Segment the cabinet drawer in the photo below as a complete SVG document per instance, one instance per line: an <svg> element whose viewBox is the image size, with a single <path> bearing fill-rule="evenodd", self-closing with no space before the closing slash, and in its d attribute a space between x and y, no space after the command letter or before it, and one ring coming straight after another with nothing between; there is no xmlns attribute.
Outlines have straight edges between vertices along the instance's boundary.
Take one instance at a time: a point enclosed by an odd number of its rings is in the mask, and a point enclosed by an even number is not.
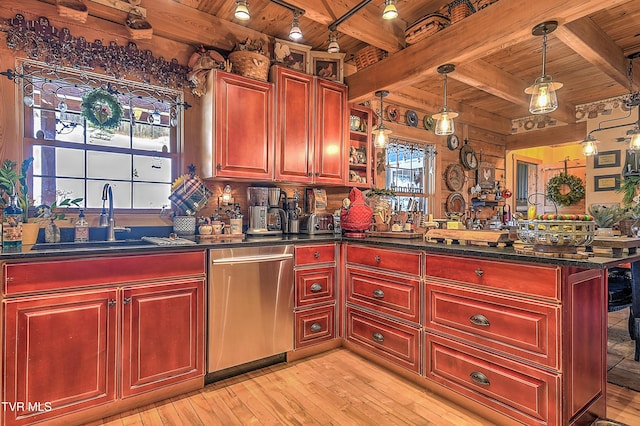
<svg viewBox="0 0 640 426"><path fill-rule="evenodd" d="M371 309L416 323L420 323L420 280L375 272L348 266L346 276L346 297L347 301L361 306L365 306Z"/></svg>
<svg viewBox="0 0 640 426"><path fill-rule="evenodd" d="M384 249L377 246L364 246L348 245L346 248L347 251L346 256L347 263L371 267L375 267L393 271L415 275L421 275L420 261L421 257L420 252L409 252Z"/></svg>
<svg viewBox="0 0 640 426"><path fill-rule="evenodd" d="M556 369L559 368L558 342L560 318L560 307L555 305L522 301L515 298L427 282L427 298L428 302L426 328L448 334L501 352Z"/></svg>
<svg viewBox="0 0 640 426"><path fill-rule="evenodd" d="M333 302L335 299L335 266L298 270L295 272L296 288L296 307L301 307L321 303Z"/></svg>
<svg viewBox="0 0 640 426"><path fill-rule="evenodd" d="M370 351L403 367L418 373L420 372L420 363L419 348L420 332L418 328L413 327L354 309L348 306L346 310L346 339L363 347Z"/></svg>
<svg viewBox="0 0 640 426"><path fill-rule="evenodd" d="M427 332L426 337L426 374L427 378L525 424L560 425L560 376L478 350Z"/></svg>
<svg viewBox="0 0 640 426"><path fill-rule="evenodd" d="M166 279L191 276L204 276L206 269L206 253L202 251L179 253L151 254L105 257L86 259L43 261L19 263L9 263L4 265L4 291L7 295L31 292L35 291L39 292L77 287L105 285L116 286L123 283L129 284L153 279L155 281Z"/></svg>
<svg viewBox="0 0 640 426"><path fill-rule="evenodd" d="M335 307L333 305L296 312L295 317L296 330L295 335L295 348L297 349L333 339L335 338Z"/></svg>
<svg viewBox="0 0 640 426"><path fill-rule="evenodd" d="M468 257L464 257L433 255L427 255L426 262L426 276L462 282L478 286L552 299L560 301L560 268L508 262L486 260Z"/></svg>
<svg viewBox="0 0 640 426"><path fill-rule="evenodd" d="M335 256L336 246L335 243L307 246L295 246L295 262L296 266L330 262L335 262Z"/></svg>

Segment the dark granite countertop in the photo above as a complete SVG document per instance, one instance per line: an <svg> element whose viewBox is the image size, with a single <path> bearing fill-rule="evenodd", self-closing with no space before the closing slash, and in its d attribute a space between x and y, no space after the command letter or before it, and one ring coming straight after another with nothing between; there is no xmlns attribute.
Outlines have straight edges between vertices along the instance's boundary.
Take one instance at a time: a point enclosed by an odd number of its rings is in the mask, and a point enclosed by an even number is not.
<svg viewBox="0 0 640 426"><path fill-rule="evenodd" d="M67 257L79 257L91 255L110 255L130 253L150 253L172 251L178 252L195 250L251 246L315 243L339 241L345 241L356 244L401 249L422 250L428 253L433 253L469 256L488 259L525 262L592 269L603 269L634 261L640 260L640 254L629 255L621 258L597 257L590 257L586 259L571 259L535 256L519 254L511 247L498 248L469 245L445 244L424 242L421 238L411 239L379 238L353 239L331 234L312 235L304 234L298 234L273 237L248 237L242 241L200 242L188 245L157 245L137 240L129 240L117 241L110 244L106 242L98 242L84 246L79 246L72 243L64 243L46 249L25 251L17 253L0 253L0 260L22 260L44 258Z"/></svg>

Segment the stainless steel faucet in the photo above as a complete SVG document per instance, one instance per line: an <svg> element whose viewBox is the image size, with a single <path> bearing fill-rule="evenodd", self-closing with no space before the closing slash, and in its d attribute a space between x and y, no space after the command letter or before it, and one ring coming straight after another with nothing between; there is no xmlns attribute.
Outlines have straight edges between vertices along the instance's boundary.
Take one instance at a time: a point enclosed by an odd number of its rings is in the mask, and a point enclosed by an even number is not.
<svg viewBox="0 0 640 426"><path fill-rule="evenodd" d="M107 241L115 241L115 222L113 210L113 194L112 189L109 183L107 183L103 186L102 197L103 204L102 211L100 215L99 226L102 227L107 227ZM105 207L105 206L105 201L108 201L108 214Z"/></svg>

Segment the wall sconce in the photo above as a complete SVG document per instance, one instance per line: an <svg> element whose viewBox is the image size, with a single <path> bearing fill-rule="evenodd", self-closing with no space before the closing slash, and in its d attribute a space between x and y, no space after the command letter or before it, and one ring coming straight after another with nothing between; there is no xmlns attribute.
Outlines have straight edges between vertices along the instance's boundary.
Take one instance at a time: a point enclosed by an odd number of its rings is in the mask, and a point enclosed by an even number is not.
<svg viewBox="0 0 640 426"><path fill-rule="evenodd" d="M588 156L593 156L598 154L597 146L598 140L594 138L590 133L585 139L581 142L583 155Z"/></svg>
<svg viewBox="0 0 640 426"><path fill-rule="evenodd" d="M248 7L248 2L245 0L236 0L236 8L234 14L234 15L236 19L245 21L250 19L250 15L247 5Z"/></svg>
<svg viewBox="0 0 640 426"><path fill-rule="evenodd" d="M433 118L436 119L435 130L435 135L452 135L455 131L454 123L453 119L457 117L458 113L449 110L447 106L447 74L454 71L456 67L452 64L445 64L437 67L437 72L444 75L444 106L440 109L439 113L433 115Z"/></svg>
<svg viewBox="0 0 640 426"><path fill-rule="evenodd" d="M234 199L232 196L232 191L230 185L227 184L224 188L222 194L219 198L219 204L222 206L233 205L234 203Z"/></svg>
<svg viewBox="0 0 640 426"><path fill-rule="evenodd" d="M555 30L558 25L558 21L546 21L535 26L532 30L533 36L543 36L542 55L542 75L536 79L533 85L525 89L525 93L531 95L529 110L531 114L544 114L552 112L556 110L558 106L556 91L564 85L558 82L553 82L551 76L546 74L546 57L547 35Z"/></svg>
<svg viewBox="0 0 640 426"><path fill-rule="evenodd" d="M398 17L398 11L395 5L396 1L397 0L385 0L385 7L382 15L383 19L388 20L394 19Z"/></svg>
<svg viewBox="0 0 640 426"><path fill-rule="evenodd" d="M293 12L293 17L292 26L289 33L289 38L294 41L298 41L298 40L302 39L303 35L301 29L300 30L299 18L299 14L298 10Z"/></svg>
<svg viewBox="0 0 640 426"><path fill-rule="evenodd" d="M340 47L338 41L337 32L331 32L329 36L329 42L327 52L330 53L339 53L340 51Z"/></svg>
<svg viewBox="0 0 640 426"><path fill-rule="evenodd" d="M388 96L389 92L385 90L375 92L374 94L380 98L380 111L379 118L380 122L379 125L372 130L372 133L374 137L374 148L381 149L386 148L389 142L389 135L393 132L384 125L383 110L384 112L383 103L383 98Z"/></svg>

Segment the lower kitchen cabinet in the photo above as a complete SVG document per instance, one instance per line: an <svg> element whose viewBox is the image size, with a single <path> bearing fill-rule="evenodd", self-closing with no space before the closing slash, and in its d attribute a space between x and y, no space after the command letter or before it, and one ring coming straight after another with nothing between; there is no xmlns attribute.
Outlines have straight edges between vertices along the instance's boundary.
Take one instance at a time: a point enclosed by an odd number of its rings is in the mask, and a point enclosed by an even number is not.
<svg viewBox="0 0 640 426"><path fill-rule="evenodd" d="M295 333L294 349L300 349L321 343L333 340L337 337L336 328L336 285L336 260L338 247L335 242L330 244L302 245L295 247Z"/></svg>
<svg viewBox="0 0 640 426"><path fill-rule="evenodd" d="M191 379L204 383L205 252L182 254L115 257L76 260L84 268L93 269L92 277L75 283L79 288L62 286L64 291L41 292L37 285L30 288L25 283L33 279L34 262L4 264L4 283L12 283L19 292L4 291L3 302L5 378L2 401L24 402L25 406L17 410L3 410L4 425L18 425L50 420L65 423L66 416L76 416L68 423L73 423L89 409L98 418L124 405L125 401L144 394L142 404L155 400L153 391L161 392L160 400L166 398L171 386L179 387ZM140 270L157 271L155 277L147 275L143 281L121 282L122 271L136 264ZM45 269L63 274L66 267L73 267L73 260L36 262ZM112 267L98 271L91 267L107 265L110 258Z"/></svg>

